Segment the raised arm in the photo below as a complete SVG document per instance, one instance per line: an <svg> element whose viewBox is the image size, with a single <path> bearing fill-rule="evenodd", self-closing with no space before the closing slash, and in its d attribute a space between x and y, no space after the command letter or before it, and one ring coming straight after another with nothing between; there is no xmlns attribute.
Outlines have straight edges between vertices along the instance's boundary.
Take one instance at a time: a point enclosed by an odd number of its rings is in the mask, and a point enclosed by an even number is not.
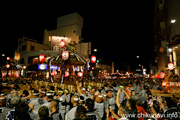
<svg viewBox="0 0 180 120"><path fill-rule="evenodd" d="M176 103L176 104L180 102L178 99L176 99L174 95L173 95L171 99L174 100L172 101Z"/></svg>
<svg viewBox="0 0 180 120"><path fill-rule="evenodd" d="M78 81L76 81L77 89L78 94L81 95L81 91L80 88L82 85L82 83L78 83Z"/></svg>
<svg viewBox="0 0 180 120"><path fill-rule="evenodd" d="M127 99L130 99L130 97L125 90L122 90L122 91L127 97Z"/></svg>
<svg viewBox="0 0 180 120"><path fill-rule="evenodd" d="M116 120L120 119L120 117L113 111L111 107L110 106L110 111L112 115L113 115Z"/></svg>
<svg viewBox="0 0 180 120"><path fill-rule="evenodd" d="M157 95L157 99L159 103L160 108L165 112L165 108L162 102L160 97L158 96Z"/></svg>
<svg viewBox="0 0 180 120"><path fill-rule="evenodd" d="M119 109L120 104L119 99L119 97L121 92L121 88L120 87L117 93L116 100L116 104Z"/></svg>

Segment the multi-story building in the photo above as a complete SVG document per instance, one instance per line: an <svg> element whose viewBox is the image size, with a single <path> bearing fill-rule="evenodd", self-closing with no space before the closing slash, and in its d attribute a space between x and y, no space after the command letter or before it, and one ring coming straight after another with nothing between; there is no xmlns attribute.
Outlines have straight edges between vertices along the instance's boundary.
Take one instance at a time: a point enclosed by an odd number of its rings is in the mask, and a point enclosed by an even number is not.
<svg viewBox="0 0 180 120"><path fill-rule="evenodd" d="M154 19L154 35L155 47L156 57L155 61L157 64L158 70L162 70L163 69L168 68L168 63L173 63L175 68L175 73L178 74L179 74L180 59L180 13L180 0L155 0Z"/></svg>

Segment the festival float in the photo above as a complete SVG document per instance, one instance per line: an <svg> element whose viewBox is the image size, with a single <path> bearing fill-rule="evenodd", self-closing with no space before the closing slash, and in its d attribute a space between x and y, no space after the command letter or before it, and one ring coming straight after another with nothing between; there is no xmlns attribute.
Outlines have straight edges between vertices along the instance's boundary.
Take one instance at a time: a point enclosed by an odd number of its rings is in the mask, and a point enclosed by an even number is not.
<svg viewBox="0 0 180 120"><path fill-rule="evenodd" d="M163 92L168 93L179 94L180 92L180 79L179 75L178 75L174 73L174 69L178 69L180 68L175 68L173 64L174 63L169 63L168 66L168 68L163 71L168 74L164 74L164 79L163 79L161 87L164 87L165 89L165 91ZM162 75L162 72L161 73Z"/></svg>
<svg viewBox="0 0 180 120"><path fill-rule="evenodd" d="M21 69L18 68L15 64L16 63L10 62L12 63L8 63L2 67L1 71L2 73L2 78L19 78L20 77L20 73Z"/></svg>
<svg viewBox="0 0 180 120"><path fill-rule="evenodd" d="M89 67L89 64L90 60L83 57L79 54L76 51L74 46L70 44L68 39L61 39L59 45L61 50L60 50L58 54L48 59L47 64L47 70L48 72L47 77L49 78L49 82L56 83L60 83L62 84L67 81L72 83L76 80L81 79L83 79ZM55 66L53 69L52 66ZM42 58L44 58L43 56Z"/></svg>

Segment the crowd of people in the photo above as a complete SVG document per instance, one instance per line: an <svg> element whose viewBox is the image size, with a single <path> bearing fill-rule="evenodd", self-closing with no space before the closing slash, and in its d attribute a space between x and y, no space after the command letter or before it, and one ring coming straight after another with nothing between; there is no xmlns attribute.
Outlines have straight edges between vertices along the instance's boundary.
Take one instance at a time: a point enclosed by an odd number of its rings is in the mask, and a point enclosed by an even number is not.
<svg viewBox="0 0 180 120"><path fill-rule="evenodd" d="M136 78L130 79L126 79L112 80L106 80L102 81L103 85L100 87L88 85L84 85L80 82L76 81L76 85L71 90L58 87L50 86L40 86L38 89L34 87L34 80L6 80L0 79L0 120L171 120L179 120L180 102L179 98L172 96L171 97L155 96L150 90L165 90L161 86L162 80L154 79L140 79ZM22 90L20 86L25 86L22 88L27 88Z"/></svg>

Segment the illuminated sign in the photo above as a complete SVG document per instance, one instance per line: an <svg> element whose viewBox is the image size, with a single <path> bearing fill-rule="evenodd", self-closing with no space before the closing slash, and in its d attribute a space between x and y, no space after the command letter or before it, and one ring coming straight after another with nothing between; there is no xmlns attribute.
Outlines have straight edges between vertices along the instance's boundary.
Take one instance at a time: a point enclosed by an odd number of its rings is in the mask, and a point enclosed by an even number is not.
<svg viewBox="0 0 180 120"><path fill-rule="evenodd" d="M47 64L38 64L38 70L47 70ZM50 69L53 70L58 70L59 68L59 67L54 65L50 65Z"/></svg>
<svg viewBox="0 0 180 120"><path fill-rule="evenodd" d="M38 64L38 70L47 70L47 64Z"/></svg>

